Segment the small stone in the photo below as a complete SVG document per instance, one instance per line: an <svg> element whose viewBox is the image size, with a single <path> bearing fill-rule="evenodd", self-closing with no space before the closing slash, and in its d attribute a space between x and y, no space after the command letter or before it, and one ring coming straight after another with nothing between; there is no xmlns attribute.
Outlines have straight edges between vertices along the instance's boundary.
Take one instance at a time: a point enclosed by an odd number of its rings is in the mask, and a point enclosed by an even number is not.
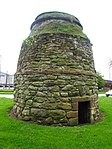
<svg viewBox="0 0 112 149"><path fill-rule="evenodd" d="M29 95L25 97L26 100L30 100L31 98L31 96Z"/></svg>
<svg viewBox="0 0 112 149"><path fill-rule="evenodd" d="M27 100L26 103L26 105L31 105L33 101L34 100Z"/></svg>
<svg viewBox="0 0 112 149"><path fill-rule="evenodd" d="M45 87L50 87L55 85L55 84L54 80L46 80L43 82Z"/></svg>
<svg viewBox="0 0 112 149"><path fill-rule="evenodd" d="M20 107L17 107L16 111L19 115L21 108Z"/></svg>
<svg viewBox="0 0 112 149"><path fill-rule="evenodd" d="M70 91L75 87L72 85L66 85L63 89L62 87L62 91Z"/></svg>
<svg viewBox="0 0 112 149"><path fill-rule="evenodd" d="M64 97L60 99L62 100L60 101L65 102L69 102L69 98Z"/></svg>
<svg viewBox="0 0 112 149"><path fill-rule="evenodd" d="M22 115L27 116L25 115L29 115L30 111L29 113L29 110L23 110L22 113Z"/></svg>
<svg viewBox="0 0 112 149"><path fill-rule="evenodd" d="M30 93L31 97L35 96L37 92L38 91L30 90Z"/></svg>
<svg viewBox="0 0 112 149"><path fill-rule="evenodd" d="M65 115L65 111L63 110L49 110L49 116L54 118L55 120L55 118L58 119L63 118Z"/></svg>
<svg viewBox="0 0 112 149"><path fill-rule="evenodd" d="M13 108L14 112L17 108L17 105L14 105Z"/></svg>
<svg viewBox="0 0 112 149"><path fill-rule="evenodd" d="M50 103L53 103L57 100L54 98L48 98L48 99Z"/></svg>
<svg viewBox="0 0 112 149"><path fill-rule="evenodd" d="M60 75L62 76L58 76L59 79L68 80L72 79L71 78L70 76Z"/></svg>
<svg viewBox="0 0 112 149"><path fill-rule="evenodd" d="M54 92L53 94L52 92L52 97L55 98L56 98L60 97L60 93L58 92Z"/></svg>
<svg viewBox="0 0 112 149"><path fill-rule="evenodd" d="M63 97L68 97L68 93L66 92L62 92L59 94Z"/></svg>
<svg viewBox="0 0 112 149"><path fill-rule="evenodd" d="M25 103L24 99L19 98L18 101L20 103Z"/></svg>
<svg viewBox="0 0 112 149"><path fill-rule="evenodd" d="M34 100L35 101L39 103L42 103L48 99L41 97L35 97Z"/></svg>
<svg viewBox="0 0 112 149"><path fill-rule="evenodd" d="M64 123L68 123L68 121L66 117L63 118L59 120L61 121L59 122Z"/></svg>
<svg viewBox="0 0 112 149"><path fill-rule="evenodd" d="M42 76L38 77L39 82L40 81L43 81L47 79L47 76Z"/></svg>
<svg viewBox="0 0 112 149"><path fill-rule="evenodd" d="M69 96L72 97L76 96L80 96L79 90L75 90L77 91L69 92Z"/></svg>
<svg viewBox="0 0 112 149"><path fill-rule="evenodd" d="M44 120L44 124L52 124L53 122L53 121L52 117L48 117L48 118Z"/></svg>
<svg viewBox="0 0 112 149"><path fill-rule="evenodd" d="M23 119L21 120L28 121L30 120L30 117L28 116L25 116L21 118Z"/></svg>
<svg viewBox="0 0 112 149"><path fill-rule="evenodd" d="M78 111L78 102L76 103L72 103L72 106L74 111Z"/></svg>
<svg viewBox="0 0 112 149"><path fill-rule="evenodd" d="M46 117L47 113L47 111L43 109L31 108L31 115L34 116L34 120L35 118L36 117Z"/></svg>
<svg viewBox="0 0 112 149"><path fill-rule="evenodd" d="M65 85L66 84L65 80L64 80L59 79L55 81L55 84L58 85Z"/></svg>
<svg viewBox="0 0 112 149"><path fill-rule="evenodd" d="M47 95L42 92L40 92L38 91L36 95L36 96L41 97L46 97Z"/></svg>
<svg viewBox="0 0 112 149"><path fill-rule="evenodd" d="M56 80L57 78L57 76L49 75L47 75L47 79L50 80L51 79L52 80Z"/></svg>
<svg viewBox="0 0 112 149"><path fill-rule="evenodd" d="M41 87L37 89L40 91L47 91L49 89L46 87Z"/></svg>
<svg viewBox="0 0 112 149"><path fill-rule="evenodd" d="M43 106L42 107L49 110L52 109L52 110L57 108L57 104L55 103L45 103L41 105Z"/></svg>
<svg viewBox="0 0 112 149"><path fill-rule="evenodd" d="M32 85L39 87L41 87L43 84L43 82L35 81L37 82L32 82Z"/></svg>
<svg viewBox="0 0 112 149"><path fill-rule="evenodd" d="M31 114L37 114L38 113L38 109L36 108L31 108Z"/></svg>
<svg viewBox="0 0 112 149"><path fill-rule="evenodd" d="M66 110L70 110L72 108L70 103L60 103L59 105L58 103L58 108Z"/></svg>
<svg viewBox="0 0 112 149"><path fill-rule="evenodd" d="M24 89L24 94L27 95L31 94L30 93L30 92L27 88L25 91Z"/></svg>
<svg viewBox="0 0 112 149"><path fill-rule="evenodd" d="M76 111L71 111L67 112L67 117L70 118L74 118L78 117L78 112Z"/></svg>
<svg viewBox="0 0 112 149"><path fill-rule="evenodd" d="M60 90L59 86L51 86L53 87L49 87L49 90L53 92L56 92Z"/></svg>
<svg viewBox="0 0 112 149"><path fill-rule="evenodd" d="M40 108L42 106L41 103L33 102L33 103L32 107L36 108L34 107Z"/></svg>
<svg viewBox="0 0 112 149"><path fill-rule="evenodd" d="M78 118L70 118L69 121L69 125L72 126L78 125Z"/></svg>
<svg viewBox="0 0 112 149"><path fill-rule="evenodd" d="M37 91L38 87L37 87L30 85L28 88L31 90Z"/></svg>

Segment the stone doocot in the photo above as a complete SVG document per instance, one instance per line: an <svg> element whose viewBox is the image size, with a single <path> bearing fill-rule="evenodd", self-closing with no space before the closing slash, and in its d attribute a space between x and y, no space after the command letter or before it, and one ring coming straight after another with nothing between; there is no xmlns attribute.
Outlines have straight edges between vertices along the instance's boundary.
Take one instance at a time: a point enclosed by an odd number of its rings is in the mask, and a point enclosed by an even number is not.
<svg viewBox="0 0 112 149"><path fill-rule="evenodd" d="M92 50L92 45L90 41L86 35L82 31L82 26L77 18L71 15L65 13L55 12L48 12L40 15L36 18L31 27L31 32L28 38L24 40L22 45L20 54L18 62L17 71L15 75L14 100L14 105L12 111L15 117L22 120L29 121L33 121L39 123L39 124L64 126L72 126L85 123L93 123L99 119L98 95L97 92L97 80Z"/></svg>

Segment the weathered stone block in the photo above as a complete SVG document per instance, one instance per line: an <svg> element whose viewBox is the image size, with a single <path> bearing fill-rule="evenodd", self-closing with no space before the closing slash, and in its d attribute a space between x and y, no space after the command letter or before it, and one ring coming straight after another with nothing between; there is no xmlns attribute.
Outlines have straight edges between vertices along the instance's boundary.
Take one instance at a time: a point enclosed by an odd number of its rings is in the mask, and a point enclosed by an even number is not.
<svg viewBox="0 0 112 149"><path fill-rule="evenodd" d="M23 118L22 116L22 120L27 121L31 120L32 119L28 116L24 116ZM19 116L19 118L20 118L20 117Z"/></svg>
<svg viewBox="0 0 112 149"><path fill-rule="evenodd" d="M36 95L36 96L41 97L46 97L47 95L42 92L40 92L38 91Z"/></svg>
<svg viewBox="0 0 112 149"><path fill-rule="evenodd" d="M59 98L60 97L60 93L58 92L53 92L52 95L53 98Z"/></svg>
<svg viewBox="0 0 112 149"><path fill-rule="evenodd" d="M30 91L27 89L25 90L24 91L25 96L26 95L30 95Z"/></svg>
<svg viewBox="0 0 112 149"><path fill-rule="evenodd" d="M60 118L60 123L68 123L68 119L65 117L61 119Z"/></svg>
<svg viewBox="0 0 112 149"><path fill-rule="evenodd" d="M35 117L46 117L47 113L47 111L43 109L31 108L31 115L35 116L34 117L35 120Z"/></svg>
<svg viewBox="0 0 112 149"><path fill-rule="evenodd" d="M34 86L41 87L43 84L43 82L35 81L36 82L32 82L33 87Z"/></svg>
<svg viewBox="0 0 112 149"><path fill-rule="evenodd" d="M78 111L78 102L74 102L76 103L72 103L72 106L74 111Z"/></svg>
<svg viewBox="0 0 112 149"><path fill-rule="evenodd" d="M30 90L37 91L38 87L36 87L31 85L27 88Z"/></svg>
<svg viewBox="0 0 112 149"><path fill-rule="evenodd" d="M45 97L41 97L35 96L33 101L35 102L42 103L47 100Z"/></svg>
<svg viewBox="0 0 112 149"><path fill-rule="evenodd" d="M49 125L47 124L52 124L53 122L53 118L51 117L49 117L44 120L44 124Z"/></svg>
<svg viewBox="0 0 112 149"><path fill-rule="evenodd" d="M74 126L78 124L78 118L70 118L69 120L69 124L70 126Z"/></svg>
<svg viewBox="0 0 112 149"><path fill-rule="evenodd" d="M27 100L26 103L26 105L32 105L33 101L34 100Z"/></svg>
<svg viewBox="0 0 112 149"><path fill-rule="evenodd" d="M59 103L57 107L61 109L68 110L70 110L72 108L70 103Z"/></svg>
<svg viewBox="0 0 112 149"><path fill-rule="evenodd" d="M41 87L37 89L40 91L47 91L49 89L46 87Z"/></svg>
<svg viewBox="0 0 112 149"><path fill-rule="evenodd" d="M55 119L58 119L63 118L66 114L64 110L49 110L48 114L50 118L51 117Z"/></svg>
<svg viewBox="0 0 112 149"><path fill-rule="evenodd" d="M40 106L42 106L42 108L49 109L57 109L57 103L46 103L48 102L44 103Z"/></svg>
<svg viewBox="0 0 112 149"><path fill-rule="evenodd" d="M17 106L16 111L18 114L21 112L21 108L19 107L18 108Z"/></svg>
<svg viewBox="0 0 112 149"><path fill-rule="evenodd" d="M55 103L57 100L57 98L48 98L48 101L51 103ZM59 100L60 102L60 99Z"/></svg>
<svg viewBox="0 0 112 149"><path fill-rule="evenodd" d="M22 111L22 115L26 116L27 114L28 116L30 112L29 109L28 110L24 110Z"/></svg>
<svg viewBox="0 0 112 149"><path fill-rule="evenodd" d="M25 103L25 100L20 98L18 100L19 103Z"/></svg>
<svg viewBox="0 0 112 149"><path fill-rule="evenodd" d="M54 80L46 80L42 83L44 83L44 86L49 87L56 85L55 84Z"/></svg>
<svg viewBox="0 0 112 149"><path fill-rule="evenodd" d="M49 90L53 92L58 92L60 90L59 86L51 86L53 87L49 87Z"/></svg>
<svg viewBox="0 0 112 149"><path fill-rule="evenodd" d="M68 75L61 75L57 77L59 78L58 79L66 80L70 80L72 78Z"/></svg>
<svg viewBox="0 0 112 149"><path fill-rule="evenodd" d="M56 80L57 78L57 76L51 75L47 75L47 79L50 80L51 79L52 80Z"/></svg>
<svg viewBox="0 0 112 149"><path fill-rule="evenodd" d="M31 108L31 114L35 114L35 116L38 112L38 109L36 108Z"/></svg>
<svg viewBox="0 0 112 149"><path fill-rule="evenodd" d="M68 97L68 93L66 92L62 92L59 94L63 97Z"/></svg>
<svg viewBox="0 0 112 149"><path fill-rule="evenodd" d="M74 87L73 85L68 85L70 84L66 85L63 89L62 87L62 91L70 91L75 88Z"/></svg>
<svg viewBox="0 0 112 149"><path fill-rule="evenodd" d="M57 79L55 82L56 85L65 85L66 84L65 80Z"/></svg>
<svg viewBox="0 0 112 149"><path fill-rule="evenodd" d="M70 97L80 96L79 90L78 90L71 92L70 90L69 93L68 92L69 96Z"/></svg>
<svg viewBox="0 0 112 149"><path fill-rule="evenodd" d="M70 99L67 97L61 97L60 101L65 102L69 102Z"/></svg>
<svg viewBox="0 0 112 149"><path fill-rule="evenodd" d="M37 102L33 102L32 107L36 108L34 107L38 108L41 108L42 106L42 104Z"/></svg>
<svg viewBox="0 0 112 149"><path fill-rule="evenodd" d="M77 118L78 116L78 112L76 111L71 111L67 112L67 117L70 118Z"/></svg>

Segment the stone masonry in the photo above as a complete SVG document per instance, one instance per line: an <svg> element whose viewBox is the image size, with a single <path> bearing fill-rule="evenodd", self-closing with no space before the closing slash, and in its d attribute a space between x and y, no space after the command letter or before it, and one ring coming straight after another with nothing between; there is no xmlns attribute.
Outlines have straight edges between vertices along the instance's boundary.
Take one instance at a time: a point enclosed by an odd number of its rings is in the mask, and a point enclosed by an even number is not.
<svg viewBox="0 0 112 149"><path fill-rule="evenodd" d="M25 39L22 45L20 54L18 62L17 71L15 75L15 80L14 105L12 111L16 118L27 121L33 121L42 124L46 125L71 126L78 125L82 121L80 116L83 111L78 110L83 109L79 105L84 103L87 104L86 123L93 123L98 120L99 116L98 100L97 91L97 79L95 70L94 65L93 55L90 41L86 35L82 31L83 28L78 19L71 15L65 13L55 12L48 12L42 14L37 17L31 26L31 32L27 39Z"/></svg>

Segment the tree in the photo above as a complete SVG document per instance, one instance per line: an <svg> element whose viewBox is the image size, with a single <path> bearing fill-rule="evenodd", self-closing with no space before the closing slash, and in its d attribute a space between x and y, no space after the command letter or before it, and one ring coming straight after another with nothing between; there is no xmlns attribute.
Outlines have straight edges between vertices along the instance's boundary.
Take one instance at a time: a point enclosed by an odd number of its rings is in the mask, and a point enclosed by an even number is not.
<svg viewBox="0 0 112 149"><path fill-rule="evenodd" d="M101 73L97 72L98 84L98 89L101 89L103 86L104 88L105 82L103 78L103 75Z"/></svg>

